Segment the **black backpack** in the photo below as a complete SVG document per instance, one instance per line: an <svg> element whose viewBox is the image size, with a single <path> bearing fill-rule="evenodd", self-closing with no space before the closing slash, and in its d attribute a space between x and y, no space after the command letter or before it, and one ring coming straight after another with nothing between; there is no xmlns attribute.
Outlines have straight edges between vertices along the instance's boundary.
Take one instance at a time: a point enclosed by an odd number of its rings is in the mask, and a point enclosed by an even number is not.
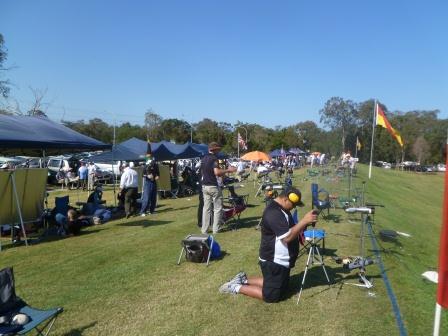
<svg viewBox="0 0 448 336"><path fill-rule="evenodd" d="M186 255L185 255L187 260L198 263L206 262L208 257L209 251L208 247L206 245L199 242L193 242L193 243L185 245Z"/></svg>

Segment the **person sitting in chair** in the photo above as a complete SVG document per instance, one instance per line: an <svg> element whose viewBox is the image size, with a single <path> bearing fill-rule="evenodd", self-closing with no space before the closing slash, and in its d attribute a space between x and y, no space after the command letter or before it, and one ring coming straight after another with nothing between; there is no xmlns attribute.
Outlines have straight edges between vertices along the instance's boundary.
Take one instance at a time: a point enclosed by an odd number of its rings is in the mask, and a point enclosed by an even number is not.
<svg viewBox="0 0 448 336"><path fill-rule="evenodd" d="M290 212L295 206L303 206L301 199L301 194L299 190L293 187L289 187L284 190L271 202L266 207L263 213L261 224L261 240L259 252L259 262L262 273L262 276L252 277L247 277L246 272L240 272L231 280L223 284L218 290L222 293L235 294L239 293L251 297L263 300L266 302L278 302L283 299L288 289L290 270L295 264L299 251L299 234L308 226L314 224L317 220L317 215L311 211L305 214L298 224L294 223L292 216Z"/></svg>

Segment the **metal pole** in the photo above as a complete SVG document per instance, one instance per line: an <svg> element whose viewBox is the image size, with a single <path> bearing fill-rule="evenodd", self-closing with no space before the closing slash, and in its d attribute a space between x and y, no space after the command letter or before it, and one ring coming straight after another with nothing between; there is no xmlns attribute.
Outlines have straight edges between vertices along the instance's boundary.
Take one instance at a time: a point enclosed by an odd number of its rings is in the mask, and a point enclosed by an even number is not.
<svg viewBox="0 0 448 336"><path fill-rule="evenodd" d="M19 215L20 222L22 231L25 241L26 246L28 246L27 238L26 233L24 226L23 219L21 211L20 204L18 197L15 181L15 171L13 171L10 175L10 177L12 185L15 198L17 211Z"/></svg>
<svg viewBox="0 0 448 336"><path fill-rule="evenodd" d="M441 317L442 307L437 302L436 304L435 317L433 333L433 336L439 336L440 331Z"/></svg>
<svg viewBox="0 0 448 336"><path fill-rule="evenodd" d="M240 154L239 149L240 148L239 145L239 133L237 128L237 157L240 158Z"/></svg>
<svg viewBox="0 0 448 336"><path fill-rule="evenodd" d="M374 138L374 134L376 122L376 109L377 103L375 99L374 104L373 116L372 129L371 148L370 158L369 171L369 176L368 174L369 179L371 178L372 164L373 156Z"/></svg>

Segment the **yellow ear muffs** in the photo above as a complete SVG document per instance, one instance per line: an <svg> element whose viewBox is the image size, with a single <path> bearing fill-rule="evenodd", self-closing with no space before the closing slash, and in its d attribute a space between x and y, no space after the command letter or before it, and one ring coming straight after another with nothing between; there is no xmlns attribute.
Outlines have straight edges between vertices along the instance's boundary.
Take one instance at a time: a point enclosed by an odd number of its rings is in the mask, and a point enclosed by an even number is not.
<svg viewBox="0 0 448 336"><path fill-rule="evenodd" d="M300 196L293 192L292 192L288 194L288 199L294 204L296 204L300 202Z"/></svg>

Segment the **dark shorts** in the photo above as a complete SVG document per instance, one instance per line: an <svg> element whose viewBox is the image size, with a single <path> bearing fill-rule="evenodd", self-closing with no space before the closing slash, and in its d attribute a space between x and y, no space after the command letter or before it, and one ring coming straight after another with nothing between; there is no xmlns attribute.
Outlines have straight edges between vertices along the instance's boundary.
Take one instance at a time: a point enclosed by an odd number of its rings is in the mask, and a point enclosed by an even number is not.
<svg viewBox="0 0 448 336"><path fill-rule="evenodd" d="M283 299L288 290L289 279L290 275L290 269L270 261L260 261L260 266L262 271L263 277L263 287L262 291L263 295L263 300L269 303L278 302Z"/></svg>

